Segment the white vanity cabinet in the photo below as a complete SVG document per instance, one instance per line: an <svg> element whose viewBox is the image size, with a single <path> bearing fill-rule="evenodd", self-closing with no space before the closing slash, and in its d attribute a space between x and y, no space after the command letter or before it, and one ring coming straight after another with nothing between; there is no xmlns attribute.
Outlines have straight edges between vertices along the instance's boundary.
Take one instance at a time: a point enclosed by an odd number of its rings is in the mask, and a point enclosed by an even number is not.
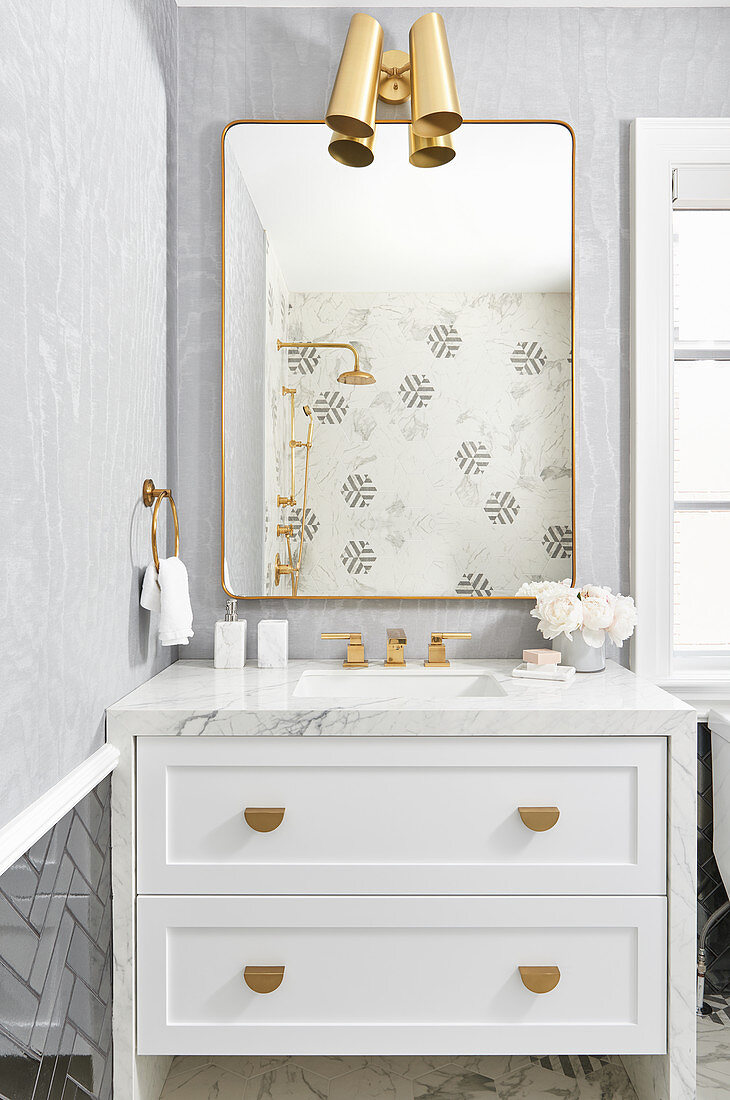
<svg viewBox="0 0 730 1100"><path fill-rule="evenodd" d="M564 687L509 679L513 662L462 662L494 677L505 694L491 698L324 700L294 694L303 671L336 669L334 662L293 662L284 670L214 670L208 662L178 662L108 711L108 736L121 752L111 794L115 972L115 1100L158 1100L172 1055L354 1055L621 1054L640 1100L694 1100L694 873L696 726L692 710L616 665Z"/></svg>
<svg viewBox="0 0 730 1100"><path fill-rule="evenodd" d="M663 1053L666 1048L666 743L658 738L152 738L140 739L137 760L138 972L138 1038L140 1053L256 1054L453 1053ZM520 966L559 967L559 982L550 993L534 993L522 982ZM279 987L263 995L246 986L245 966L285 967Z"/></svg>

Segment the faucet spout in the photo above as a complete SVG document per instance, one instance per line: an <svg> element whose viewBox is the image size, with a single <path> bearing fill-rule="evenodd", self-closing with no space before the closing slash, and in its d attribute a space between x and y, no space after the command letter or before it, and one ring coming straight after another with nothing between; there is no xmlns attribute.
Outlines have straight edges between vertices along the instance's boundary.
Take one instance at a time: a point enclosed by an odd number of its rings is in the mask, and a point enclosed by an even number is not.
<svg viewBox="0 0 730 1100"><path fill-rule="evenodd" d="M391 667L404 668L406 665L404 654L404 650L407 643L407 638L405 632L402 628L387 628L386 659L384 663L384 667Z"/></svg>

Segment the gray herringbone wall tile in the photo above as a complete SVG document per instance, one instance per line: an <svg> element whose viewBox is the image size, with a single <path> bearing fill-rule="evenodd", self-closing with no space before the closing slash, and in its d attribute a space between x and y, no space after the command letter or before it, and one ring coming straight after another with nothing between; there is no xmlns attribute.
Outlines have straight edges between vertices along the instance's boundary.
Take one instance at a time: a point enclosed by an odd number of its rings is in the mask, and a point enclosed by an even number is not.
<svg viewBox="0 0 730 1100"><path fill-rule="evenodd" d="M698 935L708 917L727 900L727 894L712 851L713 833L713 809L711 736L709 727L701 722L698 726L698 826L697 843L698 865ZM707 940L708 970L706 981L707 992L727 994L730 990L730 917L726 917L713 928Z"/></svg>
<svg viewBox="0 0 730 1100"><path fill-rule="evenodd" d="M110 857L110 784L107 779L0 877L0 1100L110 1100L112 1091L111 1054L111 893L109 869Z"/></svg>

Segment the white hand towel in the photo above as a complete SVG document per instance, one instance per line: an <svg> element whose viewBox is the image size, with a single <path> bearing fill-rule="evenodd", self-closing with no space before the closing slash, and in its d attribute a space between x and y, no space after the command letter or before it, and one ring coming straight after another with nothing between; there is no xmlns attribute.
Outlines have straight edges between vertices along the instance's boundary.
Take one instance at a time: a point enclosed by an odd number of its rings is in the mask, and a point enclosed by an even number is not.
<svg viewBox="0 0 730 1100"><path fill-rule="evenodd" d="M155 571L154 562L147 566L140 601L142 606L152 611L160 610L160 619L158 634L160 644L164 646L186 645L193 634L192 626L193 616L189 595L188 574L184 564L178 556L160 560L159 572Z"/></svg>
<svg viewBox="0 0 730 1100"><path fill-rule="evenodd" d="M140 605L144 608L152 612L160 613L160 589L158 581L157 570L152 560L148 565L145 572L140 599Z"/></svg>

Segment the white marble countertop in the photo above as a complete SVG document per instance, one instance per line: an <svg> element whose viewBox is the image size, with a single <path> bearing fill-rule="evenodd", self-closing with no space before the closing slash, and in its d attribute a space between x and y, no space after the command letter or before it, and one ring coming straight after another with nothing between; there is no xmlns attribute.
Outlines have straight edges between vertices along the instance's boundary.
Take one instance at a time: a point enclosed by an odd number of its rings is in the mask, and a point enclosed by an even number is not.
<svg viewBox="0 0 730 1100"><path fill-rule="evenodd" d="M293 693L304 670L341 670L341 661L294 661L283 669L261 669L251 664L240 670L215 670L211 661L178 661L107 710L108 735L113 740L126 736L162 735L187 736L393 736L576 735L669 736L694 730L694 711L685 703L609 660L605 672L577 675L568 684L522 680L510 677L517 660L453 661L452 668L489 673L504 687L504 696L489 698L428 698L425 690L418 699L397 694L399 670L389 671L394 691L386 697L375 700L298 697Z"/></svg>

